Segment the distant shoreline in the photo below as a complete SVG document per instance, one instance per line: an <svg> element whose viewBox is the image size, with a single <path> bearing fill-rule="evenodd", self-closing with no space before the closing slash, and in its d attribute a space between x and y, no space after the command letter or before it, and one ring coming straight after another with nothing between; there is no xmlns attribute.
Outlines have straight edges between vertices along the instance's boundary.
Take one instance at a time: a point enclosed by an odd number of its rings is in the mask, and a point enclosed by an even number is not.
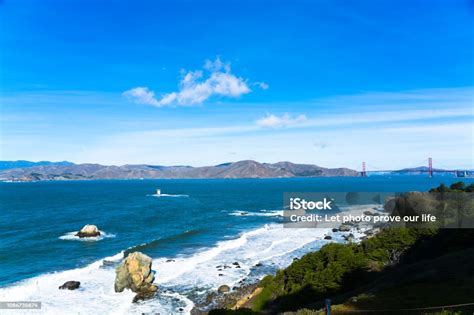
<svg viewBox="0 0 474 315"><path fill-rule="evenodd" d="M75 164L62 162L23 167L11 168L16 166L14 162L8 162L8 169L0 170L0 181L34 181L57 180L126 179L144 180L149 179L226 179L249 178L280 178L303 177L354 176L359 176L359 171L346 168L326 168L309 164L296 164L288 162L268 163L261 163L250 160L201 167L179 166L137 165L109 166L95 164Z"/></svg>
<svg viewBox="0 0 474 315"><path fill-rule="evenodd" d="M358 178L361 176L316 176L312 177L253 177L231 178L147 178L143 179L135 178L126 178L128 179L120 178L98 179L56 179L21 181L23 180L4 180L0 181L2 183L27 183L50 182L82 182L105 181L150 181L167 180L165 181L178 180L188 181L193 180L235 180L259 180L300 179L330 178ZM376 175L381 177L388 176L386 175Z"/></svg>
<svg viewBox="0 0 474 315"><path fill-rule="evenodd" d="M76 164L68 162L36 162L25 163L28 161L0 161L0 181L17 182L88 180L132 180L183 179L189 180L200 179L261 179L296 178L343 177L387 176L412 175L428 175L427 167L421 167L392 171L379 171L368 175L366 171L360 172L346 167L332 168L327 168L311 164L297 164L289 162L263 163L251 160L245 160L236 162L219 164L212 166L193 167L189 166L166 166L141 164L137 165L110 166L97 164ZM469 170L463 171L434 169L430 171L440 174L451 174L456 175L461 174L465 177L474 177L473 172Z"/></svg>
<svg viewBox="0 0 474 315"><path fill-rule="evenodd" d="M96 182L103 181L107 182L114 181L158 181L162 180L167 181L172 181L176 180L178 181L211 180L219 181L220 180L233 180L274 180L297 179L305 179L328 178L365 178L367 177L355 176L311 176L313 177L305 176L306 177L301 176L297 177L253 177L231 178L146 178L142 179L138 178L128 178L88 179L57 179L35 180L1 180L0 183L28 183L51 182ZM378 175L372 175L368 177L382 177L395 176L399 177L406 176L418 176L423 177L423 174L382 174ZM447 174L440 176L456 177L453 175ZM469 177L465 179L470 179L474 180L474 178Z"/></svg>

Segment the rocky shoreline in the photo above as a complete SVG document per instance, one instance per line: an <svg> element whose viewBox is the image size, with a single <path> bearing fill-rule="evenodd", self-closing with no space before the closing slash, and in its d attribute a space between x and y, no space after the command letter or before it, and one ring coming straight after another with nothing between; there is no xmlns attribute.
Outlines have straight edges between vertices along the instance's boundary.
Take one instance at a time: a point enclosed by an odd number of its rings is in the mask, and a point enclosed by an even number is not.
<svg viewBox="0 0 474 315"><path fill-rule="evenodd" d="M200 315L205 314L214 309L238 309L246 306L251 299L260 293L259 286L258 288L259 281L255 281L252 283L246 283L247 278L240 281L238 286L234 286L229 292L209 292L204 302L198 303L195 304L191 312L192 315ZM371 238L379 232L383 226L379 224L368 226L362 226L358 223L348 222L350 223L343 224L338 228L331 229L333 233L342 233L342 239L346 242L359 242L367 238ZM329 235L325 235L322 239L331 240L334 238ZM296 260L300 258L295 258Z"/></svg>
<svg viewBox="0 0 474 315"><path fill-rule="evenodd" d="M250 284L242 284L233 288L233 290L227 293L212 292L208 294L204 302L197 304L195 304L191 312L192 315L198 315L207 314L210 310L215 309L231 309L235 307L239 302L245 300L252 295L252 293L256 290L258 286L258 282Z"/></svg>
<svg viewBox="0 0 474 315"><path fill-rule="evenodd" d="M116 266L115 292L123 292L125 288L130 290L136 294L131 302L136 302L155 298L159 293L159 287L154 283L155 277L155 271L152 270L152 259L149 257L139 252L133 252L128 255ZM217 289L210 292L202 299L194 300L194 305L190 312L191 314L196 315L206 314L214 309L237 309L248 306L250 301L261 292L259 284L264 275L258 278L250 277L243 278L235 284L221 284ZM336 228L331 229L327 228L327 232L317 238L331 242L358 242L366 238L372 237L380 231L381 225L351 222L347 222ZM101 232L95 225L86 225L75 235L81 237L94 237ZM80 287L81 282L77 281L68 281L59 287L60 290L74 290ZM222 272L226 269L231 268L242 268L238 260L228 264L223 264L215 266L218 272ZM364 211L365 216L383 215L380 210L379 213ZM258 262L253 268L261 267L262 263ZM185 310L181 307L177 311L182 312ZM293 260L297 260L301 257L294 257Z"/></svg>

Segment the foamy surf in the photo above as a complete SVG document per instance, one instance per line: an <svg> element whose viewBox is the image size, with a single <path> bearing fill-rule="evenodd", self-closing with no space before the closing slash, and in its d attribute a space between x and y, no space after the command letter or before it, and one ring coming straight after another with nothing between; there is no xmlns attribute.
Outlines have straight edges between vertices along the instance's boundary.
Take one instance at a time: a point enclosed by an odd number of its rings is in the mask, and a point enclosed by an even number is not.
<svg viewBox="0 0 474 315"><path fill-rule="evenodd" d="M72 231L74 232L69 232L59 237L59 239L63 240L74 241L83 241L87 242L94 241L99 241L106 238L112 238L116 236L115 234L107 233L103 231L99 231L100 235L99 236L91 237L85 237L81 238L75 235L80 231Z"/></svg>
<svg viewBox="0 0 474 315"><path fill-rule="evenodd" d="M179 313L181 307L183 313L190 312L193 306L192 302L177 293L171 294L161 294L158 299L149 300L143 303L131 303L135 294L128 289L121 293L115 293L114 289L115 271L114 267L106 267L103 261L112 262L119 262L123 257L123 252L116 255L99 260L85 267L66 271L47 274L32 278L1 289L0 290L0 301L33 301L42 302L41 310L2 310L2 314L71 314L75 313L80 314L94 313L103 314L134 314L149 313L174 314ZM57 289L60 285L69 280L81 281L81 285L79 289L73 291Z"/></svg>
<svg viewBox="0 0 474 315"><path fill-rule="evenodd" d="M231 286L246 278L259 278L271 269L282 268L288 265L295 258L310 250L316 250L326 243L322 238L331 231L327 229L285 229L281 225L271 224L258 229L243 233L236 239L219 242L216 246L200 251L191 256L179 256L170 261L164 258L155 259L153 263L157 268L157 284L181 289L184 293L195 290L214 290L224 283ZM306 246L307 250L301 250Z"/></svg>
<svg viewBox="0 0 474 315"><path fill-rule="evenodd" d="M163 197L183 197L188 198L189 196L190 195L180 194L148 194L150 195L146 195L148 196L160 198Z"/></svg>
<svg viewBox="0 0 474 315"><path fill-rule="evenodd" d="M259 210L262 212L254 212L238 210L237 210L230 212L229 215L236 216L253 216L272 217L283 217L283 210Z"/></svg>
<svg viewBox="0 0 474 315"><path fill-rule="evenodd" d="M122 293L114 293L115 266L123 257L123 252L97 261L85 267L71 270L43 275L0 289L0 301L42 301L42 309L36 312L42 314L75 313L128 314L154 313L167 314L190 314L195 302L202 301L210 291L215 291L221 285L237 286L243 281L252 282L289 265L295 257L300 257L307 252L317 250L329 241L323 240L325 235L332 234L334 242L343 240L329 229L316 228L284 228L278 224L270 224L262 227L242 233L236 238L219 242L215 245L198 251L191 255L179 255L175 257L157 258L153 260L153 269L157 271L155 282L159 287L159 294L156 298L138 303L131 303L135 293L128 290ZM70 280L81 281L81 287L75 291L58 290L59 286ZM17 309L10 314L19 314ZM36 313L28 310L27 314Z"/></svg>

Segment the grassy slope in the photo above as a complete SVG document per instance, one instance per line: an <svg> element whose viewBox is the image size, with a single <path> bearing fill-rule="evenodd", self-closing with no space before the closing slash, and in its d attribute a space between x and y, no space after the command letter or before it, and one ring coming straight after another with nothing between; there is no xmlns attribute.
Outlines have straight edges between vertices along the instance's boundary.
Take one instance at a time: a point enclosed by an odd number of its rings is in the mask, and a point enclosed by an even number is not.
<svg viewBox="0 0 474 315"><path fill-rule="evenodd" d="M334 310L359 310L404 309L460 304L474 301L474 265L471 261L474 257L474 248L455 252L432 259L425 260L401 266L390 271L384 276L370 284L369 289L365 289L354 298L348 298L340 305L335 306ZM471 308L470 315L472 312L472 307L458 308L466 311Z"/></svg>

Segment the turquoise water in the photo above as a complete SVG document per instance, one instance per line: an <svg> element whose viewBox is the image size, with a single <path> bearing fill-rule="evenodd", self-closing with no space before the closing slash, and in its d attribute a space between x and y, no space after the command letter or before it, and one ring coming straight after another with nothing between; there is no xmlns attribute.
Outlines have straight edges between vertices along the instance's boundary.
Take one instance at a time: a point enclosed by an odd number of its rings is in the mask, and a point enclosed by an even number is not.
<svg viewBox="0 0 474 315"><path fill-rule="evenodd" d="M265 260L269 266L282 267L290 262L292 257L322 246L321 242L310 242L306 240L307 234L291 238L289 233L279 233L280 218L277 211L283 208L283 192L366 191L384 191L395 192L419 190L425 191L441 183L448 184L460 180L449 176L430 178L423 176L374 176L365 178L314 178L218 180L176 180L80 181L17 183L0 183L0 287L12 288L31 285L28 279L36 279L36 285L41 286L43 274L72 270L83 270L77 276L85 275L84 268L106 257L123 258L123 252L138 250L148 254L159 267L156 279L172 291L189 296L194 287L210 288L223 279L232 281L248 277L252 270L252 264ZM225 259L241 261L250 265L218 278L203 278L198 268L210 267ZM92 241L79 240L71 235L85 224L96 224L104 233L102 238ZM103 280L94 284L94 288L99 288L110 276L113 284L113 269L103 269ZM172 195L158 198L152 195L158 187L162 193ZM186 271L178 276L170 277L175 273L182 270ZM263 256L259 243L269 255ZM175 259L176 263L164 263L169 259ZM198 273L194 282L189 278ZM239 215L244 211L250 215ZM266 246L264 241L272 241Z"/></svg>

